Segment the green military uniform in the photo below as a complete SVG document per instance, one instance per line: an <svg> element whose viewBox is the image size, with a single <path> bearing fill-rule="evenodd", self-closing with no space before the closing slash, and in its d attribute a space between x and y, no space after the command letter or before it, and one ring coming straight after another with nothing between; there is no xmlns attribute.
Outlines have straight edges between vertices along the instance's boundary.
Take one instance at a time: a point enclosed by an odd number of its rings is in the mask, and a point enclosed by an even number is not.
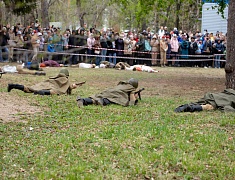
<svg viewBox="0 0 235 180"><path fill-rule="evenodd" d="M7 89L9 93L12 89L16 89L21 90L27 93L32 93L36 94L45 95L58 94L58 95L67 93L70 94L71 94L72 87L70 84L68 77L69 77L69 73L67 69L61 69L59 73L56 77L52 77L45 81L39 83L30 87L18 84L8 84L8 88Z"/></svg>
<svg viewBox="0 0 235 180"><path fill-rule="evenodd" d="M212 105L215 109L217 109L225 111L234 111L235 113L235 90L231 89L225 89L223 92L219 93L208 93L202 98L197 102L195 103L202 105L204 104L208 104Z"/></svg>
<svg viewBox="0 0 235 180"><path fill-rule="evenodd" d="M27 88L32 92L43 90L49 90L55 92L57 94L65 94L69 88L70 87L70 83L69 80L65 74L59 73L56 77L52 77L47 80L44 81L30 87Z"/></svg>
<svg viewBox="0 0 235 180"><path fill-rule="evenodd" d="M114 88L110 88L98 94L91 96L88 98L81 98L79 95L77 98L78 107L85 106L92 104L101 105L105 106L111 104L118 104L123 106L136 105L138 100L135 98L134 94L138 86L138 80L133 78L132 78L127 81L120 81Z"/></svg>
<svg viewBox="0 0 235 180"><path fill-rule="evenodd" d="M197 102L188 104L185 104L180 106L175 109L175 112L192 112L206 110L211 110L216 109L224 111L230 111L235 112L235 90L231 89L225 89L223 92L219 93L208 93L202 98Z"/></svg>
<svg viewBox="0 0 235 180"><path fill-rule="evenodd" d="M126 81L121 81L121 83L120 81L116 87L105 90L104 91L100 93L90 97L91 98L96 101L98 101L103 98L105 98L109 100L110 102L124 106L134 105L135 103L135 101L129 101L129 97L130 93L135 91L137 89L134 87Z"/></svg>

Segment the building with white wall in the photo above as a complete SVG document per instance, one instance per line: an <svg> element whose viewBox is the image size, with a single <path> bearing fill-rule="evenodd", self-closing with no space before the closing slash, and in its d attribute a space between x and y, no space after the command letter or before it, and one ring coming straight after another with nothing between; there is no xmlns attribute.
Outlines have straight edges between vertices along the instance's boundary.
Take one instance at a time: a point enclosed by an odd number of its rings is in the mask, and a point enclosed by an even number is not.
<svg viewBox="0 0 235 180"><path fill-rule="evenodd" d="M219 5L215 3L204 3L202 7L202 21L201 32L205 32L204 31L206 28L209 33L214 33L215 35L217 31L222 32L223 32L223 34L227 33L227 27L228 11L228 7L225 8L224 13L224 17L223 19L221 14L218 14L218 9L216 8L211 8Z"/></svg>

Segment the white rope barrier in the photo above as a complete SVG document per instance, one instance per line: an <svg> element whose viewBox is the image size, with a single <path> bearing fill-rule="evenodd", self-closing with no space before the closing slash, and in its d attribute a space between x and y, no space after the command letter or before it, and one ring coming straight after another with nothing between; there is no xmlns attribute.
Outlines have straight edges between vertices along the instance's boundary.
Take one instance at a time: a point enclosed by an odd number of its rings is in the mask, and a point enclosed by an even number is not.
<svg viewBox="0 0 235 180"><path fill-rule="evenodd" d="M61 52L59 52L39 51L38 54L55 55L77 56L94 57L98 57L102 58L103 57L108 58L112 58L130 60L135 60L150 61L155 60L159 61L162 59L155 59L143 57L140 57L140 54L149 54L147 55L158 54L158 55L161 53L144 52L134 51L132 52L136 52L130 56L113 56L97 54L86 54L88 53L83 54L79 53L73 53L68 51L77 51L73 49L69 49ZM169 59L168 57L167 61L187 62L188 62L215 61L226 62L226 60L220 59L215 59L216 56L225 56L225 54L221 54L205 55L192 55L172 54L167 54L167 56L174 57L176 57L176 59ZM19 52L25 51L33 53L33 50L18 48L14 48L16 51L17 49L16 54L20 54ZM103 49L105 48L101 48L99 49Z"/></svg>

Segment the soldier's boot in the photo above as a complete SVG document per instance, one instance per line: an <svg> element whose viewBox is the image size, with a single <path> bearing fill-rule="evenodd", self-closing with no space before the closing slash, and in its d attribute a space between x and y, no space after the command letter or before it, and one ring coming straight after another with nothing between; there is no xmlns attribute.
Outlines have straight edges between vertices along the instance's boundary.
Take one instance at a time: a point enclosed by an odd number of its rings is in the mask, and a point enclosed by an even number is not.
<svg viewBox="0 0 235 180"><path fill-rule="evenodd" d="M8 84L7 92L8 91L9 93L12 89L16 89L24 91L24 86L23 85L15 84Z"/></svg>
<svg viewBox="0 0 235 180"><path fill-rule="evenodd" d="M37 95L51 95L51 94L50 90L38 90L40 91L35 91L34 94Z"/></svg>
<svg viewBox="0 0 235 180"><path fill-rule="evenodd" d="M182 105L178 107L173 111L177 112L189 112L202 111L203 110L201 105L197 104L184 104L186 105Z"/></svg>
<svg viewBox="0 0 235 180"><path fill-rule="evenodd" d="M106 98L100 98L97 102L98 105L105 106L111 104L111 102Z"/></svg>
<svg viewBox="0 0 235 180"><path fill-rule="evenodd" d="M40 75L38 76L44 75L45 77L46 73L44 72L37 71L36 73L35 71L35 75Z"/></svg>
<svg viewBox="0 0 235 180"><path fill-rule="evenodd" d="M81 98L79 95L76 100L77 102L78 107L86 106L89 105L94 104L94 101L90 98Z"/></svg>

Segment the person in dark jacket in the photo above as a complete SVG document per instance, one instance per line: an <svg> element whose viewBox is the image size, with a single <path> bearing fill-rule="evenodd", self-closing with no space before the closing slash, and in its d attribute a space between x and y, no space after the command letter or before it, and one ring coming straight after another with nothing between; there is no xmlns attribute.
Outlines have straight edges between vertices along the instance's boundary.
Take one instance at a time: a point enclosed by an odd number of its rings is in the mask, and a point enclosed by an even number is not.
<svg viewBox="0 0 235 180"><path fill-rule="evenodd" d="M203 98L202 98L198 101L194 103L185 104L180 106L175 109L175 112L191 112L207 110L213 110L230 111L235 112L235 90L231 89L226 89L222 92L218 93L206 93Z"/></svg>
<svg viewBox="0 0 235 180"><path fill-rule="evenodd" d="M77 43L76 30L72 30L72 34L69 36L69 40L68 45L69 46L68 49L69 49L68 51L73 54L74 53L76 54L77 53L75 45L76 47ZM77 55L71 55L70 60L70 65L75 64L77 64L77 57L78 59Z"/></svg>
<svg viewBox="0 0 235 180"><path fill-rule="evenodd" d="M223 54L224 50L224 45L222 44L220 39L217 39L217 43L214 44L215 52L216 53L215 58L215 62L214 67L216 68L220 68L220 64L221 54Z"/></svg>
<svg viewBox="0 0 235 180"><path fill-rule="evenodd" d="M117 59L117 62L119 62L123 60L122 58L123 58L124 54L124 34L120 34L120 36L118 36L118 37L115 41L116 55L116 56L123 57Z"/></svg>
<svg viewBox="0 0 235 180"><path fill-rule="evenodd" d="M8 33L6 27L2 27L2 29L0 26L0 62L7 61L8 61L8 57L9 51L7 47L8 43L8 40L10 40L9 34Z"/></svg>
<svg viewBox="0 0 235 180"><path fill-rule="evenodd" d="M107 40L108 42L107 37L107 36L106 32L103 32L103 34L100 39L101 49L102 47L101 52L101 57L102 55L101 60L101 61L105 61L106 59L108 45Z"/></svg>
<svg viewBox="0 0 235 180"><path fill-rule="evenodd" d="M139 40L136 44L136 50L139 52L136 54L138 58L142 58L144 59L145 57L145 52L144 54L145 48L145 39L143 35L141 33L139 36ZM141 59L138 59L137 62L137 64L144 64L144 60Z"/></svg>
<svg viewBox="0 0 235 180"><path fill-rule="evenodd" d="M189 45L189 55L191 55L190 58L192 60L197 59L197 57L195 57L195 53L198 48L197 42L194 40L197 39L193 36L192 38L191 36L191 41ZM189 63L191 64L190 65L193 67L197 65L199 65L199 63L195 61L196 62L193 61Z"/></svg>
<svg viewBox="0 0 235 180"><path fill-rule="evenodd" d="M77 43L78 48L78 52L80 55L78 56L79 58L78 62L85 62L85 56L87 49L86 47L87 43L87 35L86 37L84 33L85 29L83 27L82 29L81 27L80 32L78 36L78 45Z"/></svg>
<svg viewBox="0 0 235 180"><path fill-rule="evenodd" d="M114 104L118 104L124 106L136 105L138 101L137 99L138 95L139 94L135 94L135 92L138 87L138 80L133 78L132 78L127 81L120 81L115 87L107 89L102 92L95 95L91 96L87 98L82 98L79 96L77 97L77 101L78 107L90 105L92 104L106 106L104 105Z"/></svg>

